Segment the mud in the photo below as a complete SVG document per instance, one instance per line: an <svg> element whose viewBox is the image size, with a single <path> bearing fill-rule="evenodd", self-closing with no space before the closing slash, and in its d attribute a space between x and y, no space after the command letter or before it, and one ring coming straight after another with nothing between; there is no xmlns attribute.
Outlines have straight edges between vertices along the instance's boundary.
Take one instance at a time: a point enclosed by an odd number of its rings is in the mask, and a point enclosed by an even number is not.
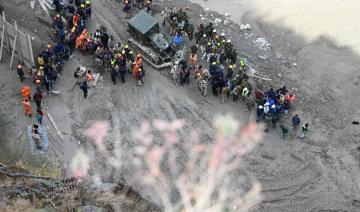
<svg viewBox="0 0 360 212"><path fill-rule="evenodd" d="M214 0L204 1L197 0L196 2L224 14L227 10L227 6L232 5L232 21L225 26L220 24L216 27L229 35L243 58L249 62L259 75L268 76L274 80L270 82L256 80L264 87L286 85L297 94L296 107L292 114L299 114L303 122L310 122L310 132L305 140L299 140L295 131L285 140L280 139L280 130L271 130L264 138L262 143L250 154L246 156L243 166L262 183L263 191L263 201L252 210L257 211L355 211L360 210L360 185L358 180L360 176L359 126L350 124L354 120L360 120L360 111L356 106L360 104L358 84L360 80L358 65L359 58L351 47L338 46L336 41L326 36L317 37L311 41L280 22L272 23L245 6L249 1L230 1L222 6ZM186 137L193 128L197 129L204 140L210 140L213 134L211 123L215 114L231 113L242 123L247 123L250 114L242 103L232 103L220 104L220 99L212 96L204 98L197 93L193 84L187 87L178 87L173 84L166 72L159 72L146 65L146 76L144 86L140 88L135 85L135 80L128 76L125 84L112 85L108 75L91 91L88 100L83 99L81 91L77 88L70 90L75 83L72 73L80 64L90 67L93 63L91 57L76 54L66 65L56 88L62 94L58 96L52 95L44 99L44 107L53 117L65 137L62 142L57 136L49 121L45 119L45 124L49 127L51 154L64 168L78 148L90 145L82 133L92 120L111 120L112 126L120 129L123 142L122 148L127 151L123 161L131 161L134 148L130 133L145 120L161 119L170 120L183 117L189 123L182 133L182 137ZM23 116L16 94L22 85L15 77L15 72L7 69L8 60L1 63L1 114L8 127L6 131L9 138L9 148L16 150L17 146L12 146L10 139L20 132L23 127L32 122ZM120 12L121 8L114 0L93 1L94 15L88 27L91 32L100 25L105 25L117 40L125 41L128 37L125 16ZM205 15L208 19L217 17L225 20L224 16L212 11L205 12L201 6L184 0L177 1L165 1L155 6L155 12L159 12L162 6L190 7L190 16L192 21L198 24L200 20L199 14ZM265 38L272 44L269 50L259 49L254 42L256 37ZM150 190L135 186L147 198L158 203L158 198L152 196ZM16 10L12 4L2 0L1 5L14 11L27 9L26 5L19 6ZM251 23L252 30L244 32L240 31L240 23ZM124 177L128 180L133 175L129 172ZM44 40L48 35L36 34ZM289 126L290 115L284 119ZM42 26L34 20L34 26ZM124 171L129 171L129 167L125 167Z"/></svg>

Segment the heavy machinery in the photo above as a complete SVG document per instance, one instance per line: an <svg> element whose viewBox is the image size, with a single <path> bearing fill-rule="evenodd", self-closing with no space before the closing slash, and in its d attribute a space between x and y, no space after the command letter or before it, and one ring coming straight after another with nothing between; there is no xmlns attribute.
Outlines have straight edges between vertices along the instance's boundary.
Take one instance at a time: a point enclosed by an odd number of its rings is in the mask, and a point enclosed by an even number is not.
<svg viewBox="0 0 360 212"><path fill-rule="evenodd" d="M172 65L173 58L176 52L176 50L169 39L167 39L165 35L160 32L160 27L158 21L153 17L144 11L142 9L139 13L128 21L128 31L133 38L128 39L129 44L133 47L138 51L142 53L144 59L154 67L154 68L159 69L169 67Z"/></svg>

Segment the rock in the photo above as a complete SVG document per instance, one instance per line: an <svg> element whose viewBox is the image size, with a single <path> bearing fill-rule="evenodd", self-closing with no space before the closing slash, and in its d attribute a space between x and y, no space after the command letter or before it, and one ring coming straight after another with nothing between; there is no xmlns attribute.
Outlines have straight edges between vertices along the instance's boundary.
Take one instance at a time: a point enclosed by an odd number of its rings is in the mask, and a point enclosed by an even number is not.
<svg viewBox="0 0 360 212"><path fill-rule="evenodd" d="M254 44L260 49L261 49L265 51L269 49L271 45L270 44L265 38L257 38L253 39Z"/></svg>
<svg viewBox="0 0 360 212"><path fill-rule="evenodd" d="M222 22L222 20L218 18L215 18L214 23L217 24Z"/></svg>
<svg viewBox="0 0 360 212"><path fill-rule="evenodd" d="M240 29L241 31L250 30L252 29L251 25L247 23L248 24L242 24L240 25Z"/></svg>
<svg viewBox="0 0 360 212"><path fill-rule="evenodd" d="M252 28L250 24L245 24L245 26L247 30L251 30Z"/></svg>
<svg viewBox="0 0 360 212"><path fill-rule="evenodd" d="M268 59L268 56L262 55L258 55L258 58L261 59L265 60Z"/></svg>

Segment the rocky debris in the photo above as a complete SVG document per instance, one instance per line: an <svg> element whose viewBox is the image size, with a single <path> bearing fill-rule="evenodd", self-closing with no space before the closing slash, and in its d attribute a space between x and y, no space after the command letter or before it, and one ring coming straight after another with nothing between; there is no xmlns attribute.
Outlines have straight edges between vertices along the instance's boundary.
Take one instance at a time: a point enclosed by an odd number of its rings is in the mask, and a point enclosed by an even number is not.
<svg viewBox="0 0 360 212"><path fill-rule="evenodd" d="M241 24L240 27L241 32L242 31L251 30L252 29L251 25L247 23L248 24Z"/></svg>
<svg viewBox="0 0 360 212"><path fill-rule="evenodd" d="M258 58L264 60L268 59L269 57L265 55L258 55Z"/></svg>
<svg viewBox="0 0 360 212"><path fill-rule="evenodd" d="M269 49L271 45L265 38L258 37L258 38L253 39L253 41L255 45L256 46L260 49L265 51Z"/></svg>
<svg viewBox="0 0 360 212"><path fill-rule="evenodd" d="M217 24L222 23L222 20L219 18L215 18L213 22L215 23L213 24Z"/></svg>

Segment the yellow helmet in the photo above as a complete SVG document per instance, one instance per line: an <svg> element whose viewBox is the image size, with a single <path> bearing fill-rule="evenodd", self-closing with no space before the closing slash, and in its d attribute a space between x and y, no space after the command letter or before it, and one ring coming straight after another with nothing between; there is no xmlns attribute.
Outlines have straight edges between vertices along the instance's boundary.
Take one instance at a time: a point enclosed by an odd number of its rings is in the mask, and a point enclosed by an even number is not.
<svg viewBox="0 0 360 212"><path fill-rule="evenodd" d="M82 4L81 3L80 8L84 8L85 6L86 5Z"/></svg>
<svg viewBox="0 0 360 212"><path fill-rule="evenodd" d="M212 61L212 65L216 65L216 64L215 60L213 63Z"/></svg>
<svg viewBox="0 0 360 212"><path fill-rule="evenodd" d="M90 3L90 1L86 1L85 4L89 5Z"/></svg>
<svg viewBox="0 0 360 212"><path fill-rule="evenodd" d="M124 48L129 48L129 46L127 45L125 45Z"/></svg>
<svg viewBox="0 0 360 212"><path fill-rule="evenodd" d="M233 65L229 65L229 68L232 69L235 67Z"/></svg>

